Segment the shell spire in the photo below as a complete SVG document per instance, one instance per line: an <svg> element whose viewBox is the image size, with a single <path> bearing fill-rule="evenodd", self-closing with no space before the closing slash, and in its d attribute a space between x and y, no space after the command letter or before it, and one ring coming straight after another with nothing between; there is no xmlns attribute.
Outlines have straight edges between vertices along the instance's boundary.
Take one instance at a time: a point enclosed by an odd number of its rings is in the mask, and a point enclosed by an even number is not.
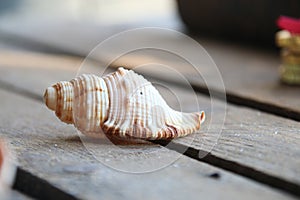
<svg viewBox="0 0 300 200"><path fill-rule="evenodd" d="M96 137L103 133L110 137L131 138L137 138L153 140L164 139L170 139L187 135L200 129L201 125L205 119L205 115L204 111L192 113L184 113L176 111L170 108L153 85L140 75L131 70L127 70L123 68L119 68L116 72L100 77L93 75L82 75L69 81L61 81L46 89L44 97L45 103L49 109L53 110L59 119L66 123L72 124L84 134Z"/></svg>

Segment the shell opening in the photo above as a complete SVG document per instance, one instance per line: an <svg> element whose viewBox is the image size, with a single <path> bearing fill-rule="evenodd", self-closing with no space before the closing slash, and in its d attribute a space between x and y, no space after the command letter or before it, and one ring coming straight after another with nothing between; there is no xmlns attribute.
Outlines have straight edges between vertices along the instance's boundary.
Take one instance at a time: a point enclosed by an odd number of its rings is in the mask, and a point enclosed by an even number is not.
<svg viewBox="0 0 300 200"><path fill-rule="evenodd" d="M52 110L55 111L56 107L57 99L57 92L55 88L51 86L47 88L44 94L44 101L47 107Z"/></svg>

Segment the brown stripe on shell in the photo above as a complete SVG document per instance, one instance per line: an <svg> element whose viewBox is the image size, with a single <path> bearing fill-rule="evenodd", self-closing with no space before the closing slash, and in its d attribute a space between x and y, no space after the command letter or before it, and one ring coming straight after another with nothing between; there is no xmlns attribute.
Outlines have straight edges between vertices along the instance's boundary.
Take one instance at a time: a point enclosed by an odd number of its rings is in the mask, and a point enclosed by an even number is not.
<svg viewBox="0 0 300 200"><path fill-rule="evenodd" d="M62 98L62 94L61 87L60 83L58 83L52 87L56 87L55 88L57 92L57 100L55 112L56 116L60 119L62 111L62 103L61 105Z"/></svg>
<svg viewBox="0 0 300 200"><path fill-rule="evenodd" d="M56 91L56 104L55 113L58 118L62 121L69 124L69 123L73 123L72 110L72 102L73 90L71 85L70 82L62 81L52 86L53 87L54 87Z"/></svg>

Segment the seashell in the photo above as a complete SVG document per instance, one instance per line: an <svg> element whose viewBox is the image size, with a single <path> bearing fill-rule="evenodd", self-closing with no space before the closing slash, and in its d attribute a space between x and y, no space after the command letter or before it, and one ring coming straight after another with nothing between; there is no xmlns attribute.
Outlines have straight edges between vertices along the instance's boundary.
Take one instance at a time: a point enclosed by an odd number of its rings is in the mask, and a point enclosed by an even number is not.
<svg viewBox="0 0 300 200"><path fill-rule="evenodd" d="M65 123L72 124L85 135L96 137L104 133L109 137L128 138L136 138L153 140L164 139L170 139L187 135L199 129L205 118L205 112L185 113L177 111L170 108L153 85L142 76L137 74L133 71L122 68L118 68L116 72L107 75L103 77L87 74L82 75L69 81L61 81L46 89L44 97L44 101L49 109L53 110L58 118Z"/></svg>

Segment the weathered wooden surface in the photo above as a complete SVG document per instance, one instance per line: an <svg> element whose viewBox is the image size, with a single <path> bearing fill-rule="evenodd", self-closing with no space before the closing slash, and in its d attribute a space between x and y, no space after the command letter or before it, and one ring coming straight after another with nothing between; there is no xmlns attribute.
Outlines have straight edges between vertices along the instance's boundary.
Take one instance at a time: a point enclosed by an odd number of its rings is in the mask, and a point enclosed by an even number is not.
<svg viewBox="0 0 300 200"><path fill-rule="evenodd" d="M7 200L29 200L33 199L17 191L12 190L8 193L10 194L6 194L3 198L0 199Z"/></svg>
<svg viewBox="0 0 300 200"><path fill-rule="evenodd" d="M20 166L32 173L48 181L54 185L79 198L88 199L117 199L121 198L134 199L144 198L149 199L157 199L166 198L179 199L186 198L197 199L201 197L209 199L217 199L221 197L225 199L239 199L238 194L242 192L245 199L252 199L258 197L266 199L279 199L292 197L271 189L262 185L211 166L196 161L183 156L166 167L151 173L134 174L117 171L100 163L93 156L82 144L73 127L60 123L45 107L41 102L36 102L22 96L1 90L1 127L0 134L10 142L11 148L16 152ZM178 158L178 153L156 145L125 146L123 154L117 155L114 148L111 144L94 144L95 151L99 150L104 158L109 159L119 167L136 160L138 167L146 169L159 163ZM219 173L221 177L216 179L209 176L213 173Z"/></svg>
<svg viewBox="0 0 300 200"><path fill-rule="evenodd" d="M299 157L300 147L299 132L300 126L297 122L256 111L249 109L228 105L225 125L217 143L214 147L211 153L217 157L242 164L270 175L294 182L299 185ZM42 95L43 89L54 82L65 79L70 79L73 73L74 62L66 62L58 74L59 66L51 65L51 60L62 59L54 57L47 62L50 67L45 67L37 70L39 64L35 63L35 67L23 66L24 70L20 72L18 69L22 68L20 64L6 63L11 68L1 67L1 80L8 84L6 89L12 86L26 90L30 89L34 95ZM213 144L216 142L218 125L213 126L210 130L206 130L211 117L218 118L222 116L222 102L219 102L212 116L209 109L207 109L207 122L204 126L204 130L199 134L173 141L173 142L198 149L207 151L211 150ZM60 137L55 140L54 144L64 137L55 135L58 132L70 128L54 119L55 117L45 107L41 107L39 112L46 113L36 120L45 118L47 114L49 121L57 123L54 129L48 127L44 132L54 131L51 137ZM175 87L173 92L186 96L179 102L185 106L185 110L190 111L195 109L193 102L193 96L183 90ZM49 125L41 124L36 124L34 116L30 116L31 123L26 122L22 130L28 128L29 123L33 127L46 127ZM210 108L210 103L208 99L200 96L198 96L201 108L206 108ZM43 143L44 140L50 139L48 135L40 135L37 132L31 136L39 138L39 143ZM178 106L176 99L167 97L168 102L174 107ZM43 77L47 74L47 78L42 78L32 75L38 73ZM52 149L53 142L48 141L48 148ZM70 129L68 134L75 134ZM53 175L45 176L48 180ZM31 58L38 57L40 55L36 55ZM70 145L69 143L65 144L65 140L63 145ZM39 174L44 176L44 172ZM47 149L42 150L47 152Z"/></svg>
<svg viewBox="0 0 300 200"><path fill-rule="evenodd" d="M218 145L216 145L213 152L220 157L245 163L245 161L255 168L271 173L277 176L281 176L288 179L295 180L300 183L299 176L300 172L298 167L300 163L300 159L291 159L290 155L299 156L300 148L300 138L299 134L300 125L296 122L249 109L228 105L225 125L218 141ZM63 58L56 57L56 60L50 56L48 62L48 67L45 65L38 70L34 67L15 65L11 65L8 71L6 67L1 67L1 80L13 85L30 91L36 95L42 95L46 87L60 80L68 80L74 77L74 65L77 66L79 61L62 63L63 67L52 65L50 63L51 57L55 62ZM174 93L178 95L181 104L187 112L195 110L195 98L198 98L200 109L205 109L207 112L207 124L212 116L217 119L216 121L222 122L223 112L224 101L217 101L213 115L210 114L211 103L207 97L195 96L188 91L182 90L180 88L172 87ZM204 140L202 135L196 135L197 137L190 137L189 139L195 139L193 146L200 146L204 150L209 150L212 144L209 142L207 147L203 144ZM206 136L207 141L216 142L216 134L220 127L215 124ZM174 106L179 106L176 98L174 96L170 98L166 97L169 103ZM286 170L282 171L282 163L287 163ZM44 63L38 63L33 61L36 67ZM177 141L189 141L184 138ZM39 58L39 54L34 55ZM268 148L265 145L269 143ZM41 77L46 77L41 80ZM276 152L276 157L273 156ZM164 92L161 94L168 94Z"/></svg>
<svg viewBox="0 0 300 200"><path fill-rule="evenodd" d="M236 103L235 97L244 99L239 103L249 106L256 106L269 112L273 109L274 113L295 119L300 119L300 91L299 87L290 87L279 83L278 67L280 65L279 52L271 52L252 47L245 47L226 42L214 41L204 38L197 38L197 40L208 52L219 68L225 84L226 90L234 97L230 98ZM79 27L80 31L68 30L58 27L63 27L63 23L45 27L42 23L32 24L31 29L18 27L16 22L16 24L1 28L25 38L29 38L32 42L36 42L42 46L49 47L78 55L85 55L91 51L94 47L105 39L111 34L134 27L134 25L122 27L117 27L108 29L104 27L97 27L82 25L77 24L75 27ZM125 62L128 66L136 66L139 64L144 64L148 61L165 64L180 70L190 78L194 85L205 86L193 72L188 70L189 67L181 60L173 60L172 56L161 56L156 54L152 55L148 52L144 56L142 51L139 56L132 55L126 56L118 62L124 65ZM164 37L160 38L158 35L155 42L189 51L190 46L186 45L180 38ZM197 51L190 51L189 55L203 60L201 68L201 74L209 79L215 77L211 77L210 65L207 61L206 55ZM106 54L98 55L95 59L101 59L106 57L110 54L115 54L120 46L127 46L131 43L135 45L136 41L127 40L108 48ZM209 85L214 89L219 90L218 85ZM150 75L160 75L150 70ZM18 24L25 27L29 24ZM66 36L72 35L72 37L61 37ZM153 43L154 39L149 42ZM267 107L271 104L271 108ZM40 33L43 30L44 34ZM135 40L138 38L131 38Z"/></svg>

